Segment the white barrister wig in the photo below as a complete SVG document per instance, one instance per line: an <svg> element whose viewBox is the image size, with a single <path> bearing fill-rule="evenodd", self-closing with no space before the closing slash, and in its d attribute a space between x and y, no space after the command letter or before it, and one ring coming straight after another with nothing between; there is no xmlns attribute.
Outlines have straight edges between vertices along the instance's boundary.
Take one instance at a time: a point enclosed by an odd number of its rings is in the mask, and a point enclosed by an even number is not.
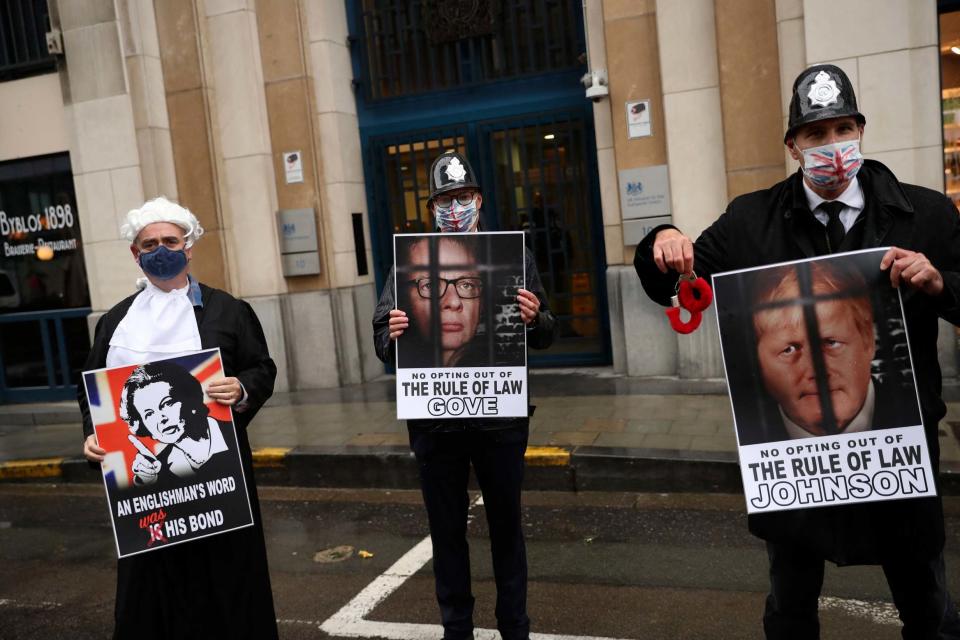
<svg viewBox="0 0 960 640"><path fill-rule="evenodd" d="M121 237L133 243L142 229L150 224L158 222L166 222L176 224L186 231L186 247L191 247L205 232L195 215L185 208L161 196L143 203L140 208L130 210L126 216L126 220L120 227Z"/></svg>

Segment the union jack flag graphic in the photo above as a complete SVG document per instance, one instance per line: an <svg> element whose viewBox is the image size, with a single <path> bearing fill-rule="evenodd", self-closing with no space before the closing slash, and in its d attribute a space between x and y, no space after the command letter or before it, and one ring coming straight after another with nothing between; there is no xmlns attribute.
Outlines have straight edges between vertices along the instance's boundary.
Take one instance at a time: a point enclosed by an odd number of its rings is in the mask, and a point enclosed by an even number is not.
<svg viewBox="0 0 960 640"><path fill-rule="evenodd" d="M99 445L108 452L102 464L104 477L108 486L114 489L125 489L131 486L133 481L132 464L138 452L128 439L131 432L129 425L120 417L120 402L124 385L130 375L139 364L84 372L83 377L92 420ZM204 403L210 410L210 417L223 422L232 422L230 407L213 402L206 394L206 384L224 376L219 349L212 349L170 359L185 369L200 382L204 389ZM161 445L152 439L145 437L140 440L154 453L160 452Z"/></svg>
<svg viewBox="0 0 960 640"><path fill-rule="evenodd" d="M861 163L857 153L859 147L857 141L852 141L847 144L820 149L810 151L805 160L809 165L807 169L809 177L815 182L829 182L835 178L841 177L845 180L851 179L856 173Z"/></svg>

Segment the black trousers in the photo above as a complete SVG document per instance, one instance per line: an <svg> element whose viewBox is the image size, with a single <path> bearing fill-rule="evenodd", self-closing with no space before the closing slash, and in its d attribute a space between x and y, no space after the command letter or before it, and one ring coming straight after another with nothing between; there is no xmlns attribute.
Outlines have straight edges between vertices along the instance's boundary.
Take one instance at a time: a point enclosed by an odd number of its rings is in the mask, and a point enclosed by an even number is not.
<svg viewBox="0 0 960 640"><path fill-rule="evenodd" d="M467 491L469 469L472 463L481 491L489 529L494 573L497 590L496 615L498 629L504 640L524 640L528 638L530 622L526 612L527 586L526 554L521 522L521 486L524 470L524 457L528 436L528 426L497 430L468 430L453 432L410 432L410 444L417 460L433 546L433 564L437 596L446 640L472 638L474 598L471 589L469 550L466 534L469 501Z"/></svg>
<svg viewBox="0 0 960 640"><path fill-rule="evenodd" d="M824 558L794 545L767 543L770 566L770 593L767 598L763 622L767 640L809 640L819 638L818 601L824 577ZM881 565L903 624L902 637L906 640L960 640L960 619L947 591L943 553L929 560L888 562Z"/></svg>

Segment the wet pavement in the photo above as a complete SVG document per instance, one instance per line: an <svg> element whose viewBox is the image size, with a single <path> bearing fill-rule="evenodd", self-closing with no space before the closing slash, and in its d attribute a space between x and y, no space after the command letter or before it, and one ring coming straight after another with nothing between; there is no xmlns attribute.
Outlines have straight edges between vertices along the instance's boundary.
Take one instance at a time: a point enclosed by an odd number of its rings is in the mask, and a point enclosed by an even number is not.
<svg viewBox="0 0 960 640"><path fill-rule="evenodd" d="M536 633L644 640L718 638L761 638L760 619L766 585L766 556L762 544L747 533L742 496L722 494L661 494L527 491L523 499L530 569L529 610ZM439 629L437 619L430 568L425 514L417 491L343 490L268 487L260 490L276 609L282 638L304 640L354 632L364 638L364 628L398 638L411 631L424 638L439 638ZM5 484L0 485L0 637L6 639L109 638L113 601L115 562L111 532L101 487L89 485ZM824 638L899 639L899 624L879 567L828 568L821 608ZM494 629L494 592L483 509L475 506L470 531L478 629ZM408 576L381 590L371 611L360 618L332 617L359 594L380 588L373 582L402 557L411 569ZM951 590L960 593L960 498L947 498L947 564ZM353 549L336 562L315 562L317 552L346 545ZM361 549L373 557L360 558Z"/></svg>
<svg viewBox="0 0 960 640"><path fill-rule="evenodd" d="M530 377L531 401L537 408L531 422L530 444L569 448L592 447L617 450L619 454L672 459L693 459L734 462L736 447L730 404L723 380L682 380L671 378L632 378L614 374L610 368L586 368L569 370L532 370ZM285 449L334 447L341 453L364 452L371 447L393 447L403 451L408 442L405 424L395 419L394 380L389 375L375 381L342 388L275 394L248 428L252 447ZM71 402L42 405L0 405L0 462L57 456L78 457L82 442L77 406ZM945 471L960 473L960 387L947 386L943 395L948 402L948 415L940 426L941 459Z"/></svg>

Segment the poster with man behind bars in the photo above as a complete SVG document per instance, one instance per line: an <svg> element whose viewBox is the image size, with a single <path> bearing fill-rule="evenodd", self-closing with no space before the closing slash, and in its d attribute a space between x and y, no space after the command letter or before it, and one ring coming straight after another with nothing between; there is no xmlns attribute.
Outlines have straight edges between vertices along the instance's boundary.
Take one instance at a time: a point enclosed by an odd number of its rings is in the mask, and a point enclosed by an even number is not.
<svg viewBox="0 0 960 640"><path fill-rule="evenodd" d="M723 356L733 413L748 513L930 496L936 493L922 422L900 292L891 286L889 273L878 266L887 249L872 249L713 275L713 282Z"/></svg>
<svg viewBox="0 0 960 640"><path fill-rule="evenodd" d="M523 232L479 232L461 233L402 234L394 237L396 304L409 317L409 327L397 341L396 366L397 419L525 417L528 413L526 354L526 333L517 302L517 292L525 284Z"/></svg>
<svg viewBox="0 0 960 640"><path fill-rule="evenodd" d="M108 451L101 465L118 555L124 557L252 525L253 521L231 408L211 400L205 393L205 384L224 376L219 348L187 355L131 366L116 367L84 372L83 381L99 446Z"/></svg>

